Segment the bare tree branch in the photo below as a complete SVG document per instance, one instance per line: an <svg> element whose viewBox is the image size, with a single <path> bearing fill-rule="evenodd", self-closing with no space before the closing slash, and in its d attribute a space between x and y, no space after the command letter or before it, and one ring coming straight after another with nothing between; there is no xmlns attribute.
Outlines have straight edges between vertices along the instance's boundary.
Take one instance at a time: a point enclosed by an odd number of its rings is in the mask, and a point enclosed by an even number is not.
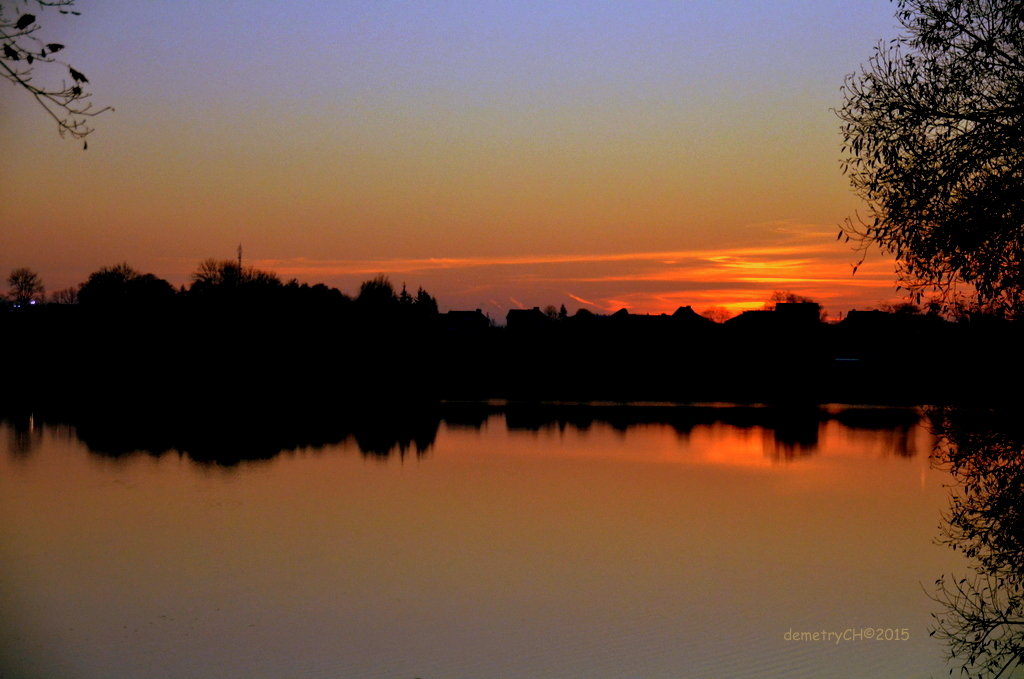
<svg viewBox="0 0 1024 679"><path fill-rule="evenodd" d="M88 122L92 117L113 109L108 106L97 108L88 100L91 96L85 87L90 82L85 75L67 62L54 56L66 48L62 43L45 42L37 36L41 27L36 16L26 11L15 11L15 3L0 5L0 76L16 86L26 90L57 124L59 134L83 140L83 147L88 148L84 138L94 130ZM76 0L33 0L19 3L25 9L34 4L41 13L49 9L56 9L60 14L79 15L78 11L73 9ZM67 74L59 78L59 84L38 85L35 80L40 68L45 69L50 77L62 70Z"/></svg>

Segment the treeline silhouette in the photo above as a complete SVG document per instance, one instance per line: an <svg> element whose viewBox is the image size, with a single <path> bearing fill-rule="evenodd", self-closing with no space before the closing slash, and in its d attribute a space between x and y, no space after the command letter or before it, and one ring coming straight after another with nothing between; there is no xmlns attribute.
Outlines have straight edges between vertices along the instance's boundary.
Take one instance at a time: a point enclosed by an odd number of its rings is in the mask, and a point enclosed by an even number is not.
<svg viewBox="0 0 1024 679"><path fill-rule="evenodd" d="M29 456L45 431L73 436L96 455L113 458L142 454L152 455L181 454L197 463L224 466L263 461L298 451L318 451L351 441L365 457L384 460L396 456L424 456L432 449L441 426L479 430L495 418L502 418L509 433L533 433L571 429L584 432L601 425L623 433L636 427L669 426L682 438L687 438L696 428L722 424L742 429L761 429L770 439L770 453L781 461L812 455L818 450L821 426L831 420L853 429L892 433L892 453L907 456L914 454L912 433L922 420L917 410L908 408L846 408L828 410L812 406L764 407L731 407L652 405L594 405L462 402L426 404L303 409L279 407L256 412L227 409L198 418L186 403L154 409L146 404L113 409L101 404L84 404L72 409L10 409L0 413L0 423L8 424L10 439L8 447L13 455Z"/></svg>
<svg viewBox="0 0 1024 679"><path fill-rule="evenodd" d="M422 289L415 295L396 290L384 276L364 282L354 298L326 285L280 281L276 276L230 260L208 260L200 265L188 286L176 290L166 281L123 264L95 271L74 293L59 295L71 303L22 306L0 315L0 342L9 362L10 387L1 399L63 404L89 399L145 399L157 404L185 400L197 408L228 408L280 402L315 403L329 396L359 393L359 398L422 392L422 369L432 358L421 350L435 330L439 316L436 300Z"/></svg>
<svg viewBox="0 0 1024 679"><path fill-rule="evenodd" d="M78 288L55 294L62 303L24 305L0 314L0 349L6 358L6 386L0 402L70 404L84 401L186 403L195 411L287 405L298 408L379 401L427 402L490 399L583 401L782 402L944 403L1008 398L1003 386L1022 376L1021 324L992 318L969 318L954 322L912 310L851 312L841 323L823 323L818 305L806 300L780 301L772 307L716 323L683 306L672 315L604 314L533 309L511 310L501 327L478 310L439 312L437 300L425 291L397 290L385 276L366 281L354 297L322 284L310 285L244 266L240 260L203 261L187 286L176 289L166 281L119 264L96 271Z"/></svg>

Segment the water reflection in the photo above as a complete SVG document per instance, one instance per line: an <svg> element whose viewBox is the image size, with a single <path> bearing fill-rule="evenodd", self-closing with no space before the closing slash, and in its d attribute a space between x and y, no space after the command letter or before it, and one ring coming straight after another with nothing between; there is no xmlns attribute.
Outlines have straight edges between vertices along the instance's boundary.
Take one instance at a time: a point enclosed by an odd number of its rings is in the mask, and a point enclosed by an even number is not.
<svg viewBox="0 0 1024 679"><path fill-rule="evenodd" d="M43 428L42 424L37 422L32 414L24 414L10 419L9 438L8 448L12 456L17 458L29 456L42 440Z"/></svg>
<svg viewBox="0 0 1024 679"><path fill-rule="evenodd" d="M409 410L397 417L392 411L350 408L333 412L279 409L272 411L224 408L214 414L189 412L172 408L144 409L118 408L85 408L72 412L8 413L0 418L10 424L10 450L12 455L28 456L39 443L44 432L69 431L94 454L112 458L143 454L159 457L174 450L197 463L227 466L271 460L282 453L302 449L318 450L353 439L364 456L386 459L392 455L404 456L410 452L421 457L433 445L441 420L436 408L423 407Z"/></svg>
<svg viewBox="0 0 1024 679"><path fill-rule="evenodd" d="M928 414L936 436L935 464L949 471L953 478L949 506L942 525L940 541L967 556L974 571L967 575L942 576L935 581L934 598L944 609L936 615L931 634L948 642L951 663L961 668L961 677L1007 677L1024 660L1024 424L1016 411L949 408L936 408Z"/></svg>
<svg viewBox="0 0 1024 679"><path fill-rule="evenodd" d="M73 411L0 414L0 420L10 422L11 455L29 456L45 430L71 432L94 454L115 458L139 454L158 456L174 451L198 463L228 466L269 460L287 451L318 450L348 441L354 442L363 456L384 460L394 456L425 456L434 445L440 426L481 431L493 417L503 417L508 432L533 434L571 429L585 433L598 424L624 436L630 429L666 425L685 442L696 428L724 424L743 432L759 432L766 458L784 463L816 454L823 426L834 421L855 432L866 431L886 437L886 449L900 456L913 456L913 432L920 419L917 410L907 408L847 407L683 406L672 404L409 403L384 407L356 406L291 409L223 408L211 415L165 404L160 407L90 407Z"/></svg>
<svg viewBox="0 0 1024 679"><path fill-rule="evenodd" d="M632 428L653 425L668 425L685 441L696 427L723 424L741 430L761 430L764 442L764 449L771 458L784 461L811 455L818 451L822 425L834 420L850 429L885 433L890 440L888 449L901 456L913 456L913 432L920 419L918 411L908 408L789 406L791 407L740 405L679 406L666 404L620 405L513 404L506 409L506 423L510 431L564 430L569 426L584 432L597 423L602 423L623 434Z"/></svg>
<svg viewBox="0 0 1024 679"><path fill-rule="evenodd" d="M0 546L6 567L0 581L0 676L499 677L918 677L945 674L943 645L926 636L933 605L920 591L938 573L960 569L961 555L933 544L936 515L947 501L943 480L926 455L899 457L883 444L905 426L924 453L932 443L914 410L591 405L407 403L404 407L293 408L286 411L224 409L213 418L183 407L125 408L18 416L29 454L0 452ZM885 622L911 629L911 639L898 645L792 643L787 632ZM397 462L418 452L428 454L422 464ZM0 444L7 444L11 427L0 424Z"/></svg>

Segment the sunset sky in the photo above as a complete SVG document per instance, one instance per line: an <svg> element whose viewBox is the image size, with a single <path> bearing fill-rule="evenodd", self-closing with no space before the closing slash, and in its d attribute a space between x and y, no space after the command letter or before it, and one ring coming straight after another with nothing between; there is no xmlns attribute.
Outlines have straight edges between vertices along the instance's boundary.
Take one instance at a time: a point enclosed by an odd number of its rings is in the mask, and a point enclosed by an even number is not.
<svg viewBox="0 0 1024 679"><path fill-rule="evenodd" d="M66 59L89 78L96 105L117 108L95 119L88 150L58 135L55 125L25 91L0 82L0 273L25 265L39 272L51 292L80 282L97 268L122 261L181 285L202 258L232 258L240 242L247 262L308 283L324 282L354 294L360 281L380 273L435 294L443 309L481 308L500 319L508 308L551 304L597 311L671 312L678 306L756 308L776 289L815 297L833 314L895 300L892 263L876 252L854 277L855 252L835 238L840 222L862 207L839 170L840 123L830 109L840 104L842 78L868 59L876 42L896 35L893 4L884 0L589 0L425 2L311 0L307 2L78 0L79 18L37 12L46 42L64 42Z"/></svg>

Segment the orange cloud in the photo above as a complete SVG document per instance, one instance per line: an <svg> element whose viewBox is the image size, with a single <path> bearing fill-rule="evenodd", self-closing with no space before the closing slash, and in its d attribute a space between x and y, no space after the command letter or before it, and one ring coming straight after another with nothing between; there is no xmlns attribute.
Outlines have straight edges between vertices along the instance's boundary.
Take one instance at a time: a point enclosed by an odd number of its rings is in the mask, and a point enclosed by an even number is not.
<svg viewBox="0 0 1024 679"><path fill-rule="evenodd" d="M360 281L383 272L399 284L407 280L411 288L422 286L436 295L444 308L481 308L500 318L510 308L577 303L599 311L612 311L625 307L636 313L670 313L680 306L690 305L700 310L716 305L734 312L761 307L774 290L785 290L816 299L834 314L896 299L892 259L877 256L863 263L854 276L851 265L857 257L851 250L836 243L833 235L816 226L780 223L770 233L775 242L720 248L632 252L546 253L533 256L493 256L372 259L265 259L251 262L256 266L277 272L281 277L334 284L346 290L356 290Z"/></svg>

